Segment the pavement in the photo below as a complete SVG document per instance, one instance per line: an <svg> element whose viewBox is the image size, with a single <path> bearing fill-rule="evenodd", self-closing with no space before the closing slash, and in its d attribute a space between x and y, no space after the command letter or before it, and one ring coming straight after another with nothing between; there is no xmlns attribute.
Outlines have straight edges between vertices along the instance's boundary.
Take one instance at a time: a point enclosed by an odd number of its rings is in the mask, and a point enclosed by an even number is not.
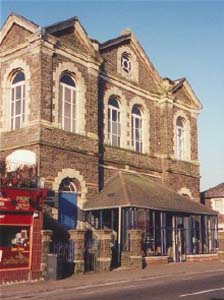
<svg viewBox="0 0 224 300"><path fill-rule="evenodd" d="M17 299L28 298L32 295L44 293L45 294L52 291L54 292L71 289L71 288L79 290L95 287L109 286L117 283L121 284L123 282L125 283L144 279L157 278L172 278L175 274L175 277L179 276L182 277L186 275L188 276L192 274L192 276L196 275L214 273L214 272L221 275L224 271L224 264L219 261L212 261L214 262L174 263L159 265L151 265L142 270L140 269L134 270L119 268L110 272L102 273L96 273L96 272L77 275L72 276L68 278L60 280L53 280L19 283L15 284L1 285L1 299L8 299L17 298Z"/></svg>

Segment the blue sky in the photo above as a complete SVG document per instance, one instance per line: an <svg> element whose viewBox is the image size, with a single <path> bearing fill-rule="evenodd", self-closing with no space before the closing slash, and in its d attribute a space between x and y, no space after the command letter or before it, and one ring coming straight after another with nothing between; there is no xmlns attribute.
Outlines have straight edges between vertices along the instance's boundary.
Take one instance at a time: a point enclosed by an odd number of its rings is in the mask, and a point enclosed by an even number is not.
<svg viewBox="0 0 224 300"><path fill-rule="evenodd" d="M199 118L199 151L201 167L201 191L224 181L224 51L224 1L162 1L31 1L20 1L0 0L0 23L1 27L11 11L21 14L41 26L45 26L73 16L77 16L91 38L95 38L102 42L119 35L123 28L131 28L161 76L174 79L183 77L187 78L204 107Z"/></svg>

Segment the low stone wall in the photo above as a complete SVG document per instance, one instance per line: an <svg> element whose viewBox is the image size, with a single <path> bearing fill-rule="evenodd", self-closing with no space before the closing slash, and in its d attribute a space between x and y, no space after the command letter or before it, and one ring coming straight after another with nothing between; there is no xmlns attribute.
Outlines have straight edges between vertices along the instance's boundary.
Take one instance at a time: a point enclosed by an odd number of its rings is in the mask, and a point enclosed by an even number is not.
<svg viewBox="0 0 224 300"><path fill-rule="evenodd" d="M167 256L152 256L150 257L144 257L145 265L148 266L154 264L168 264L169 262L169 257Z"/></svg>
<svg viewBox="0 0 224 300"><path fill-rule="evenodd" d="M217 261L218 259L218 254L196 254L194 255L186 255L186 261L189 262L195 262L212 261Z"/></svg>

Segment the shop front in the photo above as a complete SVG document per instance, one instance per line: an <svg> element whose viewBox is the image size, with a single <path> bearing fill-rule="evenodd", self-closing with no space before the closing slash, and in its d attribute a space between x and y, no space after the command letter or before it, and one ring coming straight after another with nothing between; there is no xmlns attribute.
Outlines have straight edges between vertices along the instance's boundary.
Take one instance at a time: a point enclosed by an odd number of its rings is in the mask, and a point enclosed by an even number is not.
<svg viewBox="0 0 224 300"><path fill-rule="evenodd" d="M217 242L218 238L217 233L217 213L210 209L184 196L178 194L157 183L150 181L147 177L130 174L121 173L113 178L99 195L92 201L86 204L86 221L91 224L93 228L102 229L107 228L112 230L114 234L114 245L118 258L118 264L120 264L122 253L130 251L130 238L129 234L131 229L141 230L142 234L141 244L142 250L142 255L146 261L165 261L182 262L195 259L199 256L209 258L217 258Z"/></svg>
<svg viewBox="0 0 224 300"><path fill-rule="evenodd" d="M32 280L40 278L41 248L41 233L43 222L43 211L42 213L43 202L46 196L46 190L42 189L27 189L7 187L2 187L0 190L0 266L0 282L2 283L27 280Z"/></svg>

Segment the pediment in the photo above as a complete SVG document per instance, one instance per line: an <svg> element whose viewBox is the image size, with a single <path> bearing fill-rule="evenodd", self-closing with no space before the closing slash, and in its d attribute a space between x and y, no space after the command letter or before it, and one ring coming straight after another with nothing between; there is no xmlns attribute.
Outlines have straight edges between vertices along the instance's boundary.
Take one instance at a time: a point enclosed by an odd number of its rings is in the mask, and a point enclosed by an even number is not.
<svg viewBox="0 0 224 300"><path fill-rule="evenodd" d="M108 41L104 43L100 44L100 54L104 57L106 65L110 65L109 67L112 71L117 69L117 73L125 76L121 77L126 77L126 79L130 79L138 83L142 87L146 89L153 90L159 90L162 81L160 76L142 47L134 35L131 31L123 31L120 36L114 39ZM132 71L136 72L137 67L138 76L133 77L126 75L119 69L119 64L121 64L121 54L126 52L133 58L134 71L132 68ZM137 64L134 63L137 62Z"/></svg>
<svg viewBox="0 0 224 300"><path fill-rule="evenodd" d="M16 45L25 42L28 37L37 30L38 26L25 18L15 14L14 14L9 15L9 16L1 29L0 34L0 43L1 47L13 46L13 42Z"/></svg>
<svg viewBox="0 0 224 300"><path fill-rule="evenodd" d="M184 78L179 82L177 82L176 86L173 87L171 91L172 93L175 97L175 102L185 106L191 109L200 110L202 109L202 105L199 100L195 94L188 81Z"/></svg>
<svg viewBox="0 0 224 300"><path fill-rule="evenodd" d="M52 35L58 38L61 42L62 46L64 46L73 49L79 50L82 52L89 53L93 55L95 55L95 51L93 45L84 29L77 18L75 17L70 19L69 19L52 25L45 28L47 33Z"/></svg>

